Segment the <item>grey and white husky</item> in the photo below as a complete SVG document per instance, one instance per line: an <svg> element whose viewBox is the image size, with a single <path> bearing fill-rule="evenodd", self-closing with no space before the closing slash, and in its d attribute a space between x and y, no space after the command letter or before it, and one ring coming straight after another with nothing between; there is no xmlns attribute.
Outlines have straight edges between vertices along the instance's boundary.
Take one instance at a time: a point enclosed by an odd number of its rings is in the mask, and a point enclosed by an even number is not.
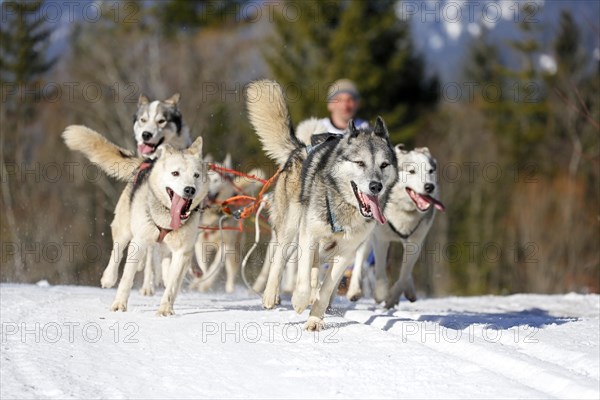
<svg viewBox="0 0 600 400"><path fill-rule="evenodd" d="M382 119L378 118L373 128L358 129L350 122L348 136L327 136L309 149L294 134L286 102L280 85L272 81L264 80L251 83L247 89L247 104L250 121L257 133L267 154L282 168L273 193L271 220L279 246L274 255L263 297L263 306L270 309L276 305L282 269L290 257L298 258L297 282L292 298L294 309L300 314L314 300L306 326L307 330L320 330L324 325L323 318L331 297L343 275L346 266L350 265L357 249L371 232L376 223L385 224L384 209L390 189L398 178L396 155L389 141L387 129ZM317 293L318 266L322 260L331 265Z"/></svg>
<svg viewBox="0 0 600 400"><path fill-rule="evenodd" d="M185 274L191 266L194 247L198 234L199 212L200 204L208 193L207 167L202 158L202 138L198 137L187 150L177 150L166 143L156 150L155 158L147 168L140 170L140 165L148 161L113 144L96 132L84 126L68 126L63 135L65 142L70 149L82 152L90 161L96 164L108 174L118 179L130 182L130 200L127 212L129 216L127 234L123 237L125 245L130 244L123 274L111 310L116 311L125 311L136 271L144 260L147 249L158 242L166 245L172 256L165 285L165 290L157 314L165 316L173 314L173 304Z"/></svg>
<svg viewBox="0 0 600 400"><path fill-rule="evenodd" d="M444 211L446 207L439 201L439 189L437 177L437 163L427 147L417 148L411 151L405 150L403 145L395 145L395 151L398 159L399 179L391 192L385 212L387 223L376 227L369 238L357 252L349 289L346 295L349 300L357 300L363 294L360 287L363 265L372 247L375 258L375 274L376 280L374 294L376 302L385 301L385 307L392 308L398 303L402 293L410 301L417 300L412 275L413 268L420 254L425 239L433 223L435 210ZM388 251L391 242L401 242L404 247L403 261L399 278L389 291L386 270Z"/></svg>

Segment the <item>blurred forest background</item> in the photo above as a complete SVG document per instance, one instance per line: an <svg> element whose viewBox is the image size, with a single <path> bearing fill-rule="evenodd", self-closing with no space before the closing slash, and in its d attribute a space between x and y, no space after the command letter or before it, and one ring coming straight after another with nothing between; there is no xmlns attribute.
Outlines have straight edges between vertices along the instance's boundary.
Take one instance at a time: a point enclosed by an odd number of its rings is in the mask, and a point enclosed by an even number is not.
<svg viewBox="0 0 600 400"><path fill-rule="evenodd" d="M285 88L295 124L310 116L327 116L325 100L328 84L341 77L354 79L362 94L360 117L372 120L381 114L387 123L394 143L428 147L438 160L442 198L448 212L438 215L414 273L417 287L429 295L535 292L600 291L600 31L597 4L578 16L574 2L513 2L481 1L469 21L465 2L377 1L193 1L167 0L106 2L3 1L0 32L1 134L1 281L97 285L111 251L110 222L122 186L111 181L66 148L59 135L68 124L85 124L107 136L110 140L133 149L132 117L141 92L160 100L180 91L183 117L193 134L205 137L206 150L219 159L231 152L237 168L245 172L257 165L273 170L246 118L242 89L251 80L266 77L280 81ZM462 39L442 55L416 43L426 43L438 49L458 36ZM496 24L490 15L498 10L512 15ZM401 251L395 246L392 266L400 263ZM462 8L462 21L457 19L451 7Z"/></svg>

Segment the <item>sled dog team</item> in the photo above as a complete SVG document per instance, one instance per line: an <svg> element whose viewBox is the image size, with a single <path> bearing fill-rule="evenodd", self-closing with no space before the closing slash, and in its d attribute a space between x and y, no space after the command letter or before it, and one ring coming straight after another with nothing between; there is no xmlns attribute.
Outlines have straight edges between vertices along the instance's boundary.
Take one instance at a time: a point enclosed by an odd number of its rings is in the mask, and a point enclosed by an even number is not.
<svg viewBox="0 0 600 400"><path fill-rule="evenodd" d="M411 301L417 300L411 273L419 254L413 251L405 255L399 278L389 290L386 269L390 242L412 243L419 250L433 222L436 209L443 211L437 184L436 162L426 147L408 151L401 145L392 146L384 120L378 117L372 127L356 127L352 119L344 135L329 133L319 120L312 118L301 123L294 129L281 86L272 80L250 82L247 88L247 114L267 154L278 166L279 174L268 199L269 219L272 235L269 252L254 288L262 292L262 305L269 310L279 304L280 282L284 271L294 279L292 305L299 314L311 305L306 330L321 330L324 325L323 318L346 268L355 264L347 296L351 301L361 297L361 276L364 263L371 250L375 259L375 300L390 308L397 304L403 293ZM127 257L111 311L125 311L136 272L145 271L141 294L152 295L159 275L165 287L158 311L162 316L173 315L173 304L195 255L203 275L192 280L191 287L207 291L216 279L221 264L225 263L227 275L226 290L232 293L238 268L239 231L201 231L198 226L215 226L220 218L218 203L236 194L255 193L262 187L245 179L239 179L210 167L211 156L203 154L202 137L192 140L179 110L179 98L178 93L165 101L151 101L141 95L132 130L138 147L135 153L115 145L93 130L81 125L68 126L62 135L69 148L80 152L109 175L127 183L117 203L111 228L114 245L110 259L101 279L102 288L115 286L124 249L135 249L137 257ZM215 243L214 261L207 265L205 243ZM231 169L231 160L228 156L220 166ZM264 178L264 173L257 170L250 173ZM322 265L326 265L325 274L320 274Z"/></svg>

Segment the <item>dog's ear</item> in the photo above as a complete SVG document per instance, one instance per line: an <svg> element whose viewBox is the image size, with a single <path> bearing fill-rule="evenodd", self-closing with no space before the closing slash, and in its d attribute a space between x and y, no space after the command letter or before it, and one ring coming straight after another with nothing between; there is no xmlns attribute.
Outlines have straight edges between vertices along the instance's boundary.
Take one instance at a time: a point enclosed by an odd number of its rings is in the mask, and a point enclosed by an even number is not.
<svg viewBox="0 0 600 400"><path fill-rule="evenodd" d="M180 93L176 93L166 100L165 99L165 103L170 104L175 106L179 103L180 97Z"/></svg>
<svg viewBox="0 0 600 400"><path fill-rule="evenodd" d="M144 94L140 94L138 101L138 106L140 106L145 105L149 103L149 99Z"/></svg>
<svg viewBox="0 0 600 400"><path fill-rule="evenodd" d="M223 166L228 169L231 169L232 167L232 158L230 154L228 152L223 162Z"/></svg>
<svg viewBox="0 0 600 400"><path fill-rule="evenodd" d="M428 148L429 147L420 147L422 148L418 148L414 150L424 154L428 156L431 156L431 154Z"/></svg>
<svg viewBox="0 0 600 400"><path fill-rule="evenodd" d="M375 135L383 138L387 138L389 137L387 129L383 120L382 117L378 116L375 124L374 131Z"/></svg>
<svg viewBox="0 0 600 400"><path fill-rule="evenodd" d="M348 130L350 134L349 137L349 139L357 137L359 135L360 131L356 128L354 119L350 119L349 123L348 124Z"/></svg>
<svg viewBox="0 0 600 400"><path fill-rule="evenodd" d="M212 163L214 162L214 158L213 158L212 154L209 153L205 155L204 160L204 161L208 163Z"/></svg>
<svg viewBox="0 0 600 400"><path fill-rule="evenodd" d="M170 144L161 144L156 150L154 154L155 158L158 159L165 156L166 154L171 153L175 150L174 149Z"/></svg>
<svg viewBox="0 0 600 400"><path fill-rule="evenodd" d="M188 149L187 152L192 155L197 156L202 156L203 140L204 139L200 136L199 135Z"/></svg>
<svg viewBox="0 0 600 400"><path fill-rule="evenodd" d="M395 150L400 153L405 154L409 152L406 150L406 146L403 144L398 144L395 146Z"/></svg>

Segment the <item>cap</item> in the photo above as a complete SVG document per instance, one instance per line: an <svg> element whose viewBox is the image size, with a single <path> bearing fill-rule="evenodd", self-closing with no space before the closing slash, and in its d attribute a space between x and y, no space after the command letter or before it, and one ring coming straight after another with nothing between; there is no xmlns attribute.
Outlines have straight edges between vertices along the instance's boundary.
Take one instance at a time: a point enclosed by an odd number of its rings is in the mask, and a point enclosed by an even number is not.
<svg viewBox="0 0 600 400"><path fill-rule="evenodd" d="M356 99L361 98L355 84L351 80L347 79L339 79L332 84L328 89L327 102L329 102L337 95L341 93L347 93L351 95Z"/></svg>

